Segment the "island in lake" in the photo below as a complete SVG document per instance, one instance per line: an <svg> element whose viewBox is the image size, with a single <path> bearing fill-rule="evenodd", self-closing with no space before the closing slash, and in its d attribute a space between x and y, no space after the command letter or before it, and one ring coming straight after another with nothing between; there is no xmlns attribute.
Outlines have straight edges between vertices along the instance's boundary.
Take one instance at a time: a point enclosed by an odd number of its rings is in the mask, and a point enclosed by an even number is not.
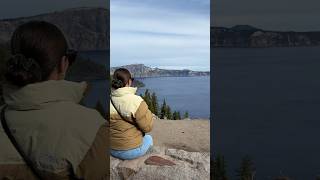
<svg viewBox="0 0 320 180"><path fill-rule="evenodd" d="M210 72L208 71L195 71L186 69L182 70L172 70L166 69L154 68L146 66L143 64L133 64L129 65L126 65L118 67L111 67L110 72L111 76L117 68L125 68L129 70L133 76L138 78L155 77L184 77L203 76L210 76Z"/></svg>
<svg viewBox="0 0 320 180"><path fill-rule="evenodd" d="M256 48L279 47L303 47L320 46L320 31L301 32L289 31L279 31L265 30L248 25L237 25L230 28L224 27L211 27L211 47L237 48Z"/></svg>

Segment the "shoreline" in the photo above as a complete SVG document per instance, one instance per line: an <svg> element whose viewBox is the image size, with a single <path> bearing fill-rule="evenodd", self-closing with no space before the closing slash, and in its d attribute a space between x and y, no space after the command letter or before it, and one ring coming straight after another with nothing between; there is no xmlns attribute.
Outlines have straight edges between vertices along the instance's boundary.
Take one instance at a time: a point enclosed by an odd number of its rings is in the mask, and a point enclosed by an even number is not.
<svg viewBox="0 0 320 180"><path fill-rule="evenodd" d="M185 78L200 77L209 77L210 79L210 75L205 75L201 76L156 76L142 77L135 77L135 79L142 79L157 78Z"/></svg>

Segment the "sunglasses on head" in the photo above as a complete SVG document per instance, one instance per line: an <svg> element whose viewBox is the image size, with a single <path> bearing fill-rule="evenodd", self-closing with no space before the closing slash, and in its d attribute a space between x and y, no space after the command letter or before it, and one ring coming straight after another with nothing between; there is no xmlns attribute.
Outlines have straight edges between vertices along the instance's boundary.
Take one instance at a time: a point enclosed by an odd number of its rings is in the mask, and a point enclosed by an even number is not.
<svg viewBox="0 0 320 180"><path fill-rule="evenodd" d="M69 65L71 65L75 62L78 52L77 51L72 49L68 49L65 55L67 58L69 62Z"/></svg>

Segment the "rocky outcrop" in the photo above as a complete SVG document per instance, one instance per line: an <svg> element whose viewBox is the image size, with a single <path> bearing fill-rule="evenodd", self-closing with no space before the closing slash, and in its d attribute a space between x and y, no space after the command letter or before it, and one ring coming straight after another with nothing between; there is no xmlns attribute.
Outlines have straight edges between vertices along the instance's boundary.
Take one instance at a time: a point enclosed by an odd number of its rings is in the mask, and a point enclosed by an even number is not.
<svg viewBox="0 0 320 180"><path fill-rule="evenodd" d="M143 64L133 64L129 65L122 66L120 67L125 68L127 69L132 73L134 77L141 77L139 78L148 77L181 77L200 76L209 76L210 74L210 72L201 71L183 70L170 70L157 68L153 68L146 66ZM112 67L110 71L111 75L117 68L121 68L119 67Z"/></svg>
<svg viewBox="0 0 320 180"><path fill-rule="evenodd" d="M123 161L113 157L110 157L111 164L110 175L111 173L110 179L115 180L182 180L210 180L210 156L208 152L203 153L197 152L188 152L183 150L173 149L167 149L159 147L153 147L151 152L144 156L134 160L127 160Z"/></svg>
<svg viewBox="0 0 320 180"><path fill-rule="evenodd" d="M155 119L154 126L150 134L153 137L154 147L144 156L134 160L126 160L124 161L110 156L111 165L110 174L112 180L122 180L126 179L131 180L210 180L210 125L209 120L165 120Z"/></svg>
<svg viewBox="0 0 320 180"><path fill-rule="evenodd" d="M153 136L155 146L165 147L169 149L181 149L190 152L210 152L210 120L198 120L194 119L190 120L162 120L156 119L154 122L153 129L150 134Z"/></svg>
<svg viewBox="0 0 320 180"><path fill-rule="evenodd" d="M12 19L8 19L0 20L0 44L8 43L14 30L16 29L16 27L26 22L33 20L41 20L53 23L62 29L62 30L66 35L72 47L80 51L99 50L109 50L109 10L102 8L77 8L75 9L70 9L63 11L54 12L30 17L25 17Z"/></svg>
<svg viewBox="0 0 320 180"><path fill-rule="evenodd" d="M149 150L146 155L134 160L126 160L124 161L110 156L111 166L110 172L111 176L110 179L115 180L194 180L210 180L210 124L209 120L164 120L156 119L154 123L153 129L150 134L153 138L154 147Z"/></svg>
<svg viewBox="0 0 320 180"><path fill-rule="evenodd" d="M269 31L256 28L251 26L245 25L238 25L231 28L219 27L211 27L211 47L219 47L242 48L255 48L278 47L299 47L320 46L320 32L300 32L286 31L288 32L282 31Z"/></svg>

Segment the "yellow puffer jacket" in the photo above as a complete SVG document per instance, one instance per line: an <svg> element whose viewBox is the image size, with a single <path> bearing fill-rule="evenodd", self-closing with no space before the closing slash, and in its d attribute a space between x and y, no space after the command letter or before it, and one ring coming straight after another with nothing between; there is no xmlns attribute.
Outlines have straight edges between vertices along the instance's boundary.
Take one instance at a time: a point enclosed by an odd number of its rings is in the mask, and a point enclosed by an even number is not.
<svg viewBox="0 0 320 180"><path fill-rule="evenodd" d="M153 119L152 114L147 105L140 96L135 95L137 88L129 87L124 87L111 91L111 97L113 102L117 109L113 106L110 101L110 133L111 149L118 150L126 150L135 148L139 147L142 143L143 136L143 132L147 133L151 131L153 126ZM117 113L117 110L120 111L121 116ZM122 115L124 119L121 118Z"/></svg>

